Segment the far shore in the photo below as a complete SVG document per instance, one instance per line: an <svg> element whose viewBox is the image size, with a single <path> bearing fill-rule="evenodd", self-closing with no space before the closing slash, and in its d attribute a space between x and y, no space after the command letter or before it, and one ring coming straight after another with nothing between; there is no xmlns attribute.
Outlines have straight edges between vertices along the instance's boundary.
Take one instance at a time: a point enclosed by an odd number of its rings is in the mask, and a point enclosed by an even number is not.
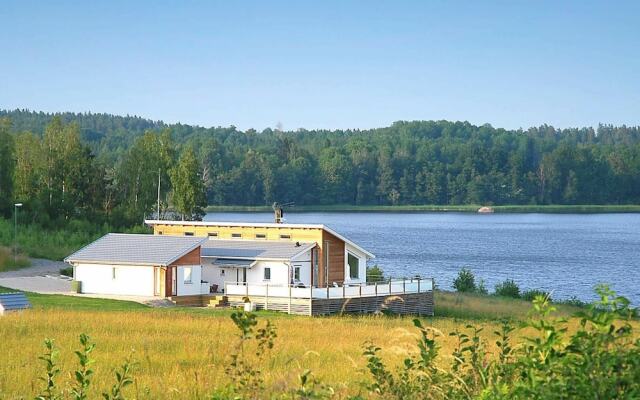
<svg viewBox="0 0 640 400"><path fill-rule="evenodd" d="M301 205L287 208L286 212L294 213L299 212L453 212L476 213L484 205L403 205L393 206L371 205ZM640 205L502 205L498 206L490 206L495 213L544 213L577 214L616 213L640 213ZM271 206L208 206L205 210L210 213L221 212L272 212Z"/></svg>

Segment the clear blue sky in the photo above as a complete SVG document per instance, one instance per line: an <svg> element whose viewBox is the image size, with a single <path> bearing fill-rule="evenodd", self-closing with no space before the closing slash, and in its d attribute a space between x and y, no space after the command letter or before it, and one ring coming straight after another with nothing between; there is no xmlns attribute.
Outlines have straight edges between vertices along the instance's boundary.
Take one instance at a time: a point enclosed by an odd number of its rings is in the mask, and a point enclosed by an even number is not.
<svg viewBox="0 0 640 400"><path fill-rule="evenodd" d="M497 127L516 128L548 123L561 127L596 125L602 123L640 125L640 1L500 1L277 1L199 1L43 1L39 2L4 0L0 6L0 108L25 108L47 111L87 111L138 115L154 119L210 126L234 125L243 129L273 127L280 121L285 129L310 128L364 128L384 126L398 120L431 119L466 120L476 124L489 123Z"/></svg>

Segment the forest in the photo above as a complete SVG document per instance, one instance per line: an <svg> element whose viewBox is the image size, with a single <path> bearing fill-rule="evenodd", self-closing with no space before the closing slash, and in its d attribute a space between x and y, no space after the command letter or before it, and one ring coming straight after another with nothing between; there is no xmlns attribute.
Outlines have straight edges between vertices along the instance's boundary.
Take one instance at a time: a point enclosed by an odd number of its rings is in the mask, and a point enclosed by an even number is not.
<svg viewBox="0 0 640 400"><path fill-rule="evenodd" d="M206 205L268 205L275 201L309 205L447 205L470 204L498 205L593 204L640 204L640 127L601 125L596 128L558 129L545 125L524 130L505 130L488 125L476 126L466 122L432 121L398 121L387 127L364 130L240 130L233 126L206 128L182 124L169 124L137 117L87 113L64 113L54 114L24 110L0 110L0 214L11 216L14 201L23 202L26 218L44 225L75 219L107 222L115 226L135 224L156 212L159 182L162 213L175 213L178 217L199 218Z"/></svg>

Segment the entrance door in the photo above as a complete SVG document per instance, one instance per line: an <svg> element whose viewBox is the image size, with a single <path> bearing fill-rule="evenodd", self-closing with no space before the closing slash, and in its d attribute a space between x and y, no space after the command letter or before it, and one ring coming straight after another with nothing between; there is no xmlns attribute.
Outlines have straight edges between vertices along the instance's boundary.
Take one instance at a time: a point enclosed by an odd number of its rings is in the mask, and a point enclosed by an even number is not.
<svg viewBox="0 0 640 400"><path fill-rule="evenodd" d="M237 268L236 271L236 280L238 284L241 283L246 283L247 277L247 273L246 268Z"/></svg>
<svg viewBox="0 0 640 400"><path fill-rule="evenodd" d="M172 295L178 296L177 289L177 267L173 266L172 268L171 266L172 272Z"/></svg>
<svg viewBox="0 0 640 400"><path fill-rule="evenodd" d="M154 296L158 296L165 297L165 270L161 267L154 267Z"/></svg>

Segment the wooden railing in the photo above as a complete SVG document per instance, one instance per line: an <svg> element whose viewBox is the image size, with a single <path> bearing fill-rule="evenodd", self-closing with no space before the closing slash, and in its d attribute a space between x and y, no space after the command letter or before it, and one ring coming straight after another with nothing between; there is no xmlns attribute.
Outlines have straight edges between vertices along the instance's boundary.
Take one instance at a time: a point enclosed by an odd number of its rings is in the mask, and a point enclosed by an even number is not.
<svg viewBox="0 0 640 400"><path fill-rule="evenodd" d="M396 294L423 293L432 291L434 287L434 278L413 278L411 279L392 279L382 282L355 284L349 284L340 286L318 287L301 287L293 285L274 285L259 283L229 282L225 283L224 294L232 296L254 296L311 299L327 299L384 296Z"/></svg>

